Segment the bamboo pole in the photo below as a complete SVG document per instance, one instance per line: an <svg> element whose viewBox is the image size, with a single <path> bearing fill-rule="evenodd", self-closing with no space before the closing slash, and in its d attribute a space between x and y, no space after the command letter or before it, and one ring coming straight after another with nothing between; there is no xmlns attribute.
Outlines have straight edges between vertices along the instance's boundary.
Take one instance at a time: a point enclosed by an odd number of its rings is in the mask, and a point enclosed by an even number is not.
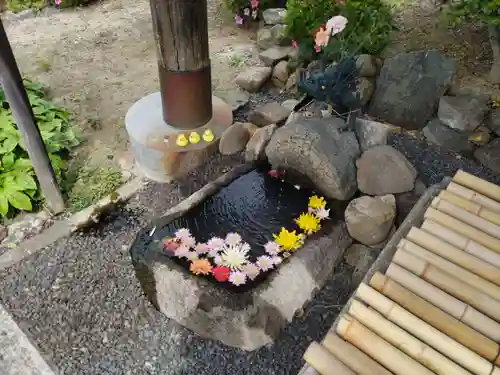
<svg viewBox="0 0 500 375"><path fill-rule="evenodd" d="M316 342L312 342L304 354L303 358L306 362L322 375L356 375L356 373L350 369L345 365L338 359L331 354L328 350Z"/></svg>
<svg viewBox="0 0 500 375"><path fill-rule="evenodd" d="M494 212L500 213L500 203L483 195L476 192L475 191L462 186L452 181L448 184L447 191L479 204L485 207Z"/></svg>
<svg viewBox="0 0 500 375"><path fill-rule="evenodd" d="M500 345L484 335L473 329L451 315L438 308L383 274L376 272L372 277L370 281L370 286L424 321L439 330L466 347L485 358L499 365L500 363L498 356L500 349ZM500 333L500 324L498 328Z"/></svg>
<svg viewBox="0 0 500 375"><path fill-rule="evenodd" d="M472 227L471 226L444 213L429 207L424 214L424 219L430 219L463 235L473 240L495 252L500 253L500 240L487 234L482 231Z"/></svg>
<svg viewBox="0 0 500 375"><path fill-rule="evenodd" d="M430 346L438 350L452 360L478 375L490 375L495 366L488 361L475 353L407 311L366 284L361 284L356 291L356 296L378 311L389 320Z"/></svg>
<svg viewBox="0 0 500 375"><path fill-rule="evenodd" d="M490 210L477 203L471 201L461 197L446 190L444 190L439 194L439 198L465 210L486 220L496 225L500 225L500 214L496 212Z"/></svg>
<svg viewBox="0 0 500 375"><path fill-rule="evenodd" d="M488 295L473 287L450 274L435 267L421 258L413 255L401 249L396 252L393 262L406 269L412 272L421 278L425 280L462 301L473 306L496 321L500 321L500 302L492 298Z"/></svg>
<svg viewBox="0 0 500 375"><path fill-rule="evenodd" d="M341 317L337 326L337 333L345 339L374 359L396 375L432 375L433 373L425 367L412 359L401 351L390 344L378 336L355 319L346 314Z"/></svg>
<svg viewBox="0 0 500 375"><path fill-rule="evenodd" d="M329 332L322 342L323 346L336 357L338 358L358 375L392 375L391 373L378 363L364 353L353 345L339 337L335 332Z"/></svg>
<svg viewBox="0 0 500 375"><path fill-rule="evenodd" d="M489 221L457 206L445 200L435 197L431 204L431 207L451 216L458 220L459 220L496 238L500 240L500 226L496 225Z"/></svg>
<svg viewBox="0 0 500 375"><path fill-rule="evenodd" d="M434 236L440 238L450 244L484 261L489 263L498 268L500 268L500 254L494 252L474 241L454 231L431 220L425 220L421 227L421 229Z"/></svg>
<svg viewBox="0 0 500 375"><path fill-rule="evenodd" d="M438 268L458 278L468 284L478 289L483 291L490 296L500 302L500 287L465 269L417 245L407 240L404 240L399 243L399 248L428 262Z"/></svg>
<svg viewBox="0 0 500 375"><path fill-rule="evenodd" d="M378 312L362 304L361 302L354 300L351 304L349 310L349 314L369 329L397 348L401 350L409 356L439 375L471 375L471 373L447 358L423 342L408 333L397 325L386 319ZM366 286L366 284L361 285Z"/></svg>
<svg viewBox="0 0 500 375"><path fill-rule="evenodd" d="M417 295L461 321L496 342L500 342L500 324L472 307L420 278L396 264L392 263L386 271L386 275Z"/></svg>
<svg viewBox="0 0 500 375"><path fill-rule="evenodd" d="M494 184L472 175L460 169L453 178L454 182L467 188L471 189L492 199L500 203L500 187Z"/></svg>
<svg viewBox="0 0 500 375"><path fill-rule="evenodd" d="M464 251L459 249L420 229L414 227L407 233L407 239L416 244L421 246L446 259L490 281L495 284L500 285L500 269ZM403 243L408 240L403 240L399 243Z"/></svg>

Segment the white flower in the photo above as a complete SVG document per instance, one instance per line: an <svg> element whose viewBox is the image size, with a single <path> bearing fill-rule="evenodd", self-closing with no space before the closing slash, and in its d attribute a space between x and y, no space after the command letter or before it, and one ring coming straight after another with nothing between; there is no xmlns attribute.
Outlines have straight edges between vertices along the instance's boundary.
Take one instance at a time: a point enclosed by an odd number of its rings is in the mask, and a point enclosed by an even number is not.
<svg viewBox="0 0 500 375"><path fill-rule="evenodd" d="M212 237L207 243L207 244L211 251L212 250L219 251L220 249L221 251L225 244L225 242L222 238L216 237Z"/></svg>
<svg viewBox="0 0 500 375"><path fill-rule="evenodd" d="M182 258L182 257L186 257L190 251L190 248L182 244L174 251L175 256Z"/></svg>
<svg viewBox="0 0 500 375"><path fill-rule="evenodd" d="M194 248L196 244L196 240L191 236L190 236L183 238L181 241L182 244L190 248Z"/></svg>
<svg viewBox="0 0 500 375"><path fill-rule="evenodd" d="M187 238L192 237L190 230L186 228L182 228L175 232L175 237L183 241Z"/></svg>
<svg viewBox="0 0 500 375"><path fill-rule="evenodd" d="M214 263L219 266L222 265L222 257L218 255L214 257Z"/></svg>
<svg viewBox="0 0 500 375"><path fill-rule="evenodd" d="M247 256L248 250L242 249L242 246L226 246L226 247L221 254L222 263L221 264L233 270L240 270L242 266L248 262Z"/></svg>
<svg viewBox="0 0 500 375"><path fill-rule="evenodd" d="M267 271L273 268L274 265L273 258L264 255L257 258L257 266L263 271Z"/></svg>
<svg viewBox="0 0 500 375"><path fill-rule="evenodd" d="M260 271L259 267L258 267L253 263L248 263L242 267L242 272L245 273L250 280L253 280L259 275Z"/></svg>
<svg viewBox="0 0 500 375"><path fill-rule="evenodd" d="M318 218L322 220L330 218L329 217L330 213L330 209L321 208L316 210L315 214Z"/></svg>
<svg viewBox="0 0 500 375"><path fill-rule="evenodd" d="M249 8L245 8L244 10L244 14L245 16L249 16L250 14L250 9Z"/></svg>
<svg viewBox="0 0 500 375"><path fill-rule="evenodd" d="M281 264L283 259L282 258L278 256L274 256L273 258L272 256L272 260L274 264L274 265L278 266L277 265Z"/></svg>
<svg viewBox="0 0 500 375"><path fill-rule="evenodd" d="M231 283L237 286L244 284L245 284L246 281L246 277L245 273L239 271L235 271L230 273L229 280Z"/></svg>
<svg viewBox="0 0 500 375"><path fill-rule="evenodd" d="M251 249L250 245L247 243L245 242L241 244L241 250L247 252L249 252Z"/></svg>
<svg viewBox="0 0 500 375"><path fill-rule="evenodd" d="M242 240L240 235L236 233L228 233L225 240L226 244L230 246L234 246L238 245L241 241Z"/></svg>
<svg viewBox="0 0 500 375"><path fill-rule="evenodd" d="M314 208L308 207L308 213L315 213L316 211Z"/></svg>
<svg viewBox="0 0 500 375"><path fill-rule="evenodd" d="M198 254L194 251L188 251L186 255L185 256L188 260L193 261L198 260L199 258Z"/></svg>
<svg viewBox="0 0 500 375"><path fill-rule="evenodd" d="M207 244L203 243L198 243L195 247L195 251L199 254L206 254L209 250L209 246Z"/></svg>
<svg viewBox="0 0 500 375"><path fill-rule="evenodd" d="M337 34L343 31L347 25L348 21L345 17L339 15L331 18L327 21L326 25L326 29L329 33L332 36Z"/></svg>
<svg viewBox="0 0 500 375"><path fill-rule="evenodd" d="M280 252L280 248L279 244L274 241L270 241L264 245L265 251L270 255L275 255L279 253Z"/></svg>

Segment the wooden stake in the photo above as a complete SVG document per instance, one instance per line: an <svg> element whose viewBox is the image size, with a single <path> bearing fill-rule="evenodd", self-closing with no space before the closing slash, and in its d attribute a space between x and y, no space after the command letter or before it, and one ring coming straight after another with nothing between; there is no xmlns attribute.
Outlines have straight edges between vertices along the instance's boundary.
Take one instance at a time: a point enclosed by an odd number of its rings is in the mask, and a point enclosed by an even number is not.
<svg viewBox="0 0 500 375"><path fill-rule="evenodd" d="M453 182L450 182L446 190L463 198L467 199L471 201L479 204L485 207L494 212L500 213L500 203L496 201L474 191Z"/></svg>
<svg viewBox="0 0 500 375"><path fill-rule="evenodd" d="M306 362L322 375L356 375L356 373L351 370L346 366L342 362L336 358L326 349L322 346L316 342L312 342L306 351L303 357Z"/></svg>
<svg viewBox="0 0 500 375"><path fill-rule="evenodd" d="M489 338L496 342L500 342L500 324L472 307L438 288L399 266L393 263L386 270L386 275L420 297L431 303Z"/></svg>
<svg viewBox="0 0 500 375"><path fill-rule="evenodd" d="M369 357L353 345L339 337L335 332L329 332L326 336L322 343L323 346L336 357L338 358L358 375L390 375L392 374L378 363Z"/></svg>
<svg viewBox="0 0 500 375"><path fill-rule="evenodd" d="M449 358L475 374L482 375L490 375L494 367L490 362L465 347L404 309L375 290L364 283L357 288L356 296L375 309L389 320L410 333L430 346L438 350ZM445 369L439 369L440 373ZM452 375L455 372L447 372Z"/></svg>
<svg viewBox="0 0 500 375"><path fill-rule="evenodd" d="M458 233L431 220L425 220L421 227L421 229L430 234L441 239L454 246L484 261L489 263L498 268L500 268L500 254L494 252L474 241Z"/></svg>
<svg viewBox="0 0 500 375"><path fill-rule="evenodd" d="M33 167L49 209L55 214L63 212L65 207L63 198L48 155L39 130L24 86L23 81L1 20L0 21L0 79L5 95L10 107L17 126L23 137Z"/></svg>
<svg viewBox="0 0 500 375"><path fill-rule="evenodd" d="M500 253L500 240L487 234L486 233L460 221L444 213L429 207L424 214L424 219L430 219L463 235L473 240L495 252Z"/></svg>
<svg viewBox="0 0 500 375"><path fill-rule="evenodd" d="M393 262L419 276L432 284L462 301L473 306L498 322L500 319L500 301L495 300L486 294L448 273L443 271L438 268L433 266L421 258L399 249L393 258Z"/></svg>
<svg viewBox="0 0 500 375"><path fill-rule="evenodd" d="M500 360L498 356L500 349L500 345L489 338L473 329L451 315L438 308L383 274L376 272L372 277L370 281L370 286L421 319L466 347L490 361L495 361L496 365L500 364ZM497 328L500 333L500 325Z"/></svg>
<svg viewBox="0 0 500 375"><path fill-rule="evenodd" d="M453 179L454 182L467 188L471 189L492 199L500 203L500 187L496 185L477 177L466 172L460 169L455 175Z"/></svg>
<svg viewBox="0 0 500 375"><path fill-rule="evenodd" d="M431 206L436 209L448 215L488 234L500 240L500 226L496 225L489 221L457 206L449 202L436 197L432 202Z"/></svg>
<svg viewBox="0 0 500 375"><path fill-rule="evenodd" d="M337 333L345 339L374 359L396 375L431 375L434 373L411 358L374 333L358 321L347 314L341 317L337 325Z"/></svg>

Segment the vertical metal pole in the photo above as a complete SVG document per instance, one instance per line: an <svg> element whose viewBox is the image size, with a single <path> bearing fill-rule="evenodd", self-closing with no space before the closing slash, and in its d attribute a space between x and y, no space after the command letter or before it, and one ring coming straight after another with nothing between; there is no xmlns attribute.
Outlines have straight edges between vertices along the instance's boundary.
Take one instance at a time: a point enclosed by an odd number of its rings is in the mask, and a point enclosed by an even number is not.
<svg viewBox="0 0 500 375"><path fill-rule="evenodd" d="M63 198L41 136L25 89L23 83L21 75L17 65L2 22L0 18L0 82L2 86L7 100L11 108L17 126L23 136L33 167L50 210L56 214L61 213L65 208Z"/></svg>

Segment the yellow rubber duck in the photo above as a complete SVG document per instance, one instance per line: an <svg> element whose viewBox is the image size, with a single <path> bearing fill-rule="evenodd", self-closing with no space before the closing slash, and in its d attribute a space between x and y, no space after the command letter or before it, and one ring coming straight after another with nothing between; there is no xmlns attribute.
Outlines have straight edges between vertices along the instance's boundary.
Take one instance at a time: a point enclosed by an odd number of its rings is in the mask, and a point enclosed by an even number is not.
<svg viewBox="0 0 500 375"><path fill-rule="evenodd" d="M181 147L184 147L188 145L188 140L184 134L180 134L177 136L176 143L177 145Z"/></svg>
<svg viewBox="0 0 500 375"><path fill-rule="evenodd" d="M192 144L197 144L199 143L201 139L200 135L196 132L191 132L189 136L189 142Z"/></svg>
<svg viewBox="0 0 500 375"><path fill-rule="evenodd" d="M213 133L210 129L206 129L203 133L202 137L204 141L208 142L208 143L212 142L215 138L214 134Z"/></svg>

